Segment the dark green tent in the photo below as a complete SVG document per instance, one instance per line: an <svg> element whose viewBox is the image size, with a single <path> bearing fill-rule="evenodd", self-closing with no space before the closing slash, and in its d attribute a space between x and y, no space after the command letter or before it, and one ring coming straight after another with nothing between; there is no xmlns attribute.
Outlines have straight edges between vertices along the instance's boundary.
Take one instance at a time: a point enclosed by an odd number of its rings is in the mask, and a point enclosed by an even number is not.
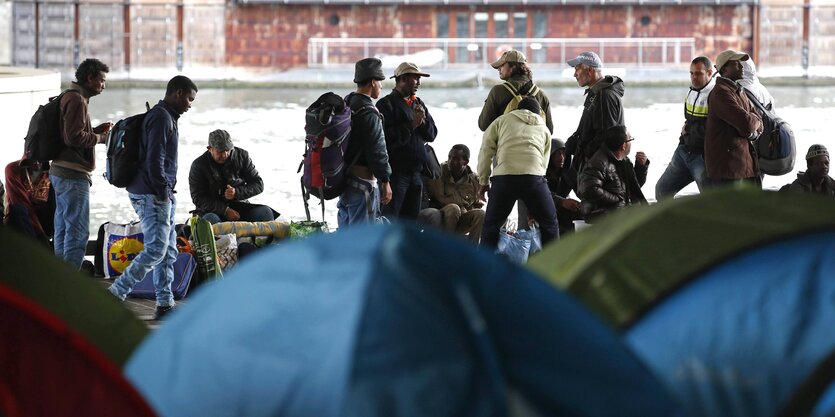
<svg viewBox="0 0 835 417"><path fill-rule="evenodd" d="M650 206L635 206L613 213L599 222L547 248L530 259L528 267L581 300L588 307L613 326L621 328L629 325L662 297L709 269L750 249L816 231L835 230L835 201L814 195L765 192L749 189L729 189L725 190L710 190L700 195L679 198Z"/></svg>

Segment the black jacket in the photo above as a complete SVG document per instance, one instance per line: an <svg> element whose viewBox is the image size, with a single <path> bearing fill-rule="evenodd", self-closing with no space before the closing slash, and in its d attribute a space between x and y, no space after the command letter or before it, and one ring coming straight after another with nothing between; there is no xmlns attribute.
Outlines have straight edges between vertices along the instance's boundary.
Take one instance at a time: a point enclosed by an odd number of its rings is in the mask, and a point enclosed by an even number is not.
<svg viewBox="0 0 835 417"><path fill-rule="evenodd" d="M224 219L229 202L223 197L227 184L233 186L236 191L236 201L242 202L263 192L264 186L263 181L256 169L247 151L240 148L235 147L227 161L222 165L214 162L208 150L192 163L189 174L189 183L192 200L199 214L214 213Z"/></svg>
<svg viewBox="0 0 835 417"><path fill-rule="evenodd" d="M388 95L380 99L376 105L383 117L386 146L392 171L405 174L420 172L426 159L425 143L434 141L437 135L437 130L434 120L422 100L417 96L411 107L407 104L399 91L395 89ZM413 107L419 104L426 109L424 122L417 129L412 129L413 117Z"/></svg>
<svg viewBox="0 0 835 417"><path fill-rule="evenodd" d="M640 187L645 183L649 164L642 166L634 166L628 157L618 161L609 149L604 145L588 160L579 176L578 195L581 200L581 211L587 222L599 216L615 209L635 204L646 204L647 202Z"/></svg>
<svg viewBox="0 0 835 417"><path fill-rule="evenodd" d="M566 151L575 157L575 162L582 162L588 159L599 149L602 138L602 133L611 126L624 125L624 114L622 102L622 98L625 91L623 81L617 76L606 76L585 91L584 109L576 132L566 141Z"/></svg>
<svg viewBox="0 0 835 417"><path fill-rule="evenodd" d="M369 96L353 92L344 98L354 114L352 118L352 128L351 139L344 159L348 165L356 159L356 165L368 167L376 178L382 182L388 182L391 172L383 128L382 118L374 106Z"/></svg>

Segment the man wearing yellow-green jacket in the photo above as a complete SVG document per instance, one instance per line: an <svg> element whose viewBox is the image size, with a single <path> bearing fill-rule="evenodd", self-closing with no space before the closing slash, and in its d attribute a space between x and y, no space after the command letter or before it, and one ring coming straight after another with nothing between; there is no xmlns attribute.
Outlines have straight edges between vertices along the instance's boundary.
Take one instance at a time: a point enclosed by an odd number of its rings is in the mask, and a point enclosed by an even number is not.
<svg viewBox="0 0 835 417"><path fill-rule="evenodd" d="M685 120L679 140L679 144L676 148L669 164L656 184L656 199L671 198L686 186L695 181L700 191L706 176L704 153L705 130L708 113L708 97L715 84L711 62L708 57L700 56L692 60L690 68L691 87L686 97L684 106Z"/></svg>

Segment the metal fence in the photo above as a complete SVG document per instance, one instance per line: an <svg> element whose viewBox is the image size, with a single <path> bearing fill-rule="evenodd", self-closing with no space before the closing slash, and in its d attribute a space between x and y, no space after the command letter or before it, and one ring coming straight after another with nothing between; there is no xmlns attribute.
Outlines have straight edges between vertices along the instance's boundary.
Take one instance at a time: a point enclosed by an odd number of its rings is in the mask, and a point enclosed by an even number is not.
<svg viewBox="0 0 835 417"><path fill-rule="evenodd" d="M412 61L420 65L447 68L480 67L494 61L507 49L513 48L523 51L531 62L539 66L562 65L569 59L586 50L592 50L598 53L607 65L615 64L627 66L676 65L689 62L690 58L695 55L696 46L694 38L510 38L503 39L489 38L469 38L449 39L427 38L311 38L308 42L308 63L309 67L328 68L349 66L362 57L375 56L383 60L387 67L392 62Z"/></svg>

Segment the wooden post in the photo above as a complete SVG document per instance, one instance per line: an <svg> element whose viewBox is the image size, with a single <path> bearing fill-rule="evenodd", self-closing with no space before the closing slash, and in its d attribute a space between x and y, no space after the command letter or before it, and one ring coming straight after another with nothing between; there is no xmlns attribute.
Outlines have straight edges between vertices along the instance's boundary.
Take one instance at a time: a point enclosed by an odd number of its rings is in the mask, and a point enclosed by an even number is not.
<svg viewBox="0 0 835 417"><path fill-rule="evenodd" d="M177 70L181 72L183 68L183 44L184 22L184 6L182 0L179 0L176 8L177 30L176 65Z"/></svg>
<svg viewBox="0 0 835 417"><path fill-rule="evenodd" d="M762 3L758 1L752 8L752 50L750 55L754 62L759 66L761 66L759 51L760 49L760 27L761 11Z"/></svg>
<svg viewBox="0 0 835 417"><path fill-rule="evenodd" d="M804 78L809 78L809 58L810 36L810 22L811 0L805 0L803 8L803 30L802 53L802 57L801 57L804 74Z"/></svg>
<svg viewBox="0 0 835 417"><path fill-rule="evenodd" d="M130 0L125 0L123 4L123 37L124 61L125 71L129 72L131 64L131 25Z"/></svg>
<svg viewBox="0 0 835 417"><path fill-rule="evenodd" d="M73 41L73 66L77 68L80 63L80 3L76 0L74 3L74 18Z"/></svg>
<svg viewBox="0 0 835 417"><path fill-rule="evenodd" d="M34 56L35 54L34 60L35 60L34 64L35 68L39 68L39 53L40 45L39 41L40 27L40 0L35 0L35 23Z"/></svg>

